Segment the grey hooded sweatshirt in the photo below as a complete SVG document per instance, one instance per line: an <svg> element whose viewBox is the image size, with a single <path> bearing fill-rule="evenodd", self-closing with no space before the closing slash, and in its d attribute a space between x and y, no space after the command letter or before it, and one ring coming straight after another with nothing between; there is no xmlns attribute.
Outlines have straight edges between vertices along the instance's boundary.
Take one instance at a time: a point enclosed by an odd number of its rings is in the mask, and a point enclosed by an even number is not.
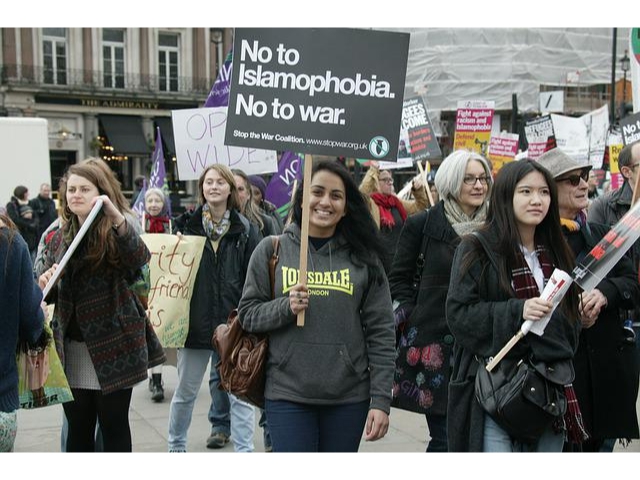
<svg viewBox="0 0 640 480"><path fill-rule="evenodd" d="M298 281L300 246L300 228L293 224L286 228L281 238L278 263L275 274L275 299L271 299L268 264L273 251L271 238L264 238L256 248L251 258L242 296L239 305L239 317L244 329L250 332L265 332L269 334L269 343L265 397L270 400L283 400L313 405L347 404L370 400L370 407L389 413L394 370L395 342L393 315L389 288L386 278L379 284L369 275L369 267L354 263L344 239L338 234L316 251L310 242L307 281L310 297L303 328L296 326L296 317L289 308L289 291Z"/></svg>

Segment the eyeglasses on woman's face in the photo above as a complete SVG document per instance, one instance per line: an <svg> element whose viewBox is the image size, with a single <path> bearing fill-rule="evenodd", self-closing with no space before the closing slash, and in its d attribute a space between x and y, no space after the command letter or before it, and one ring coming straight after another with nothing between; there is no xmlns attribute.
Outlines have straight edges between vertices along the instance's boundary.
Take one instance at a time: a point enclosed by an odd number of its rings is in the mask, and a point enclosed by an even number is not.
<svg viewBox="0 0 640 480"><path fill-rule="evenodd" d="M581 180L588 181L589 175L589 170L584 169L579 174L575 174L567 176L568 177L560 178L556 179L556 182L563 182L568 181L571 185L571 186L575 187L579 185Z"/></svg>
<svg viewBox="0 0 640 480"><path fill-rule="evenodd" d="M463 179L463 182L468 185L474 185L479 181L481 185L487 185L488 181L488 177L484 175L482 176L465 175Z"/></svg>

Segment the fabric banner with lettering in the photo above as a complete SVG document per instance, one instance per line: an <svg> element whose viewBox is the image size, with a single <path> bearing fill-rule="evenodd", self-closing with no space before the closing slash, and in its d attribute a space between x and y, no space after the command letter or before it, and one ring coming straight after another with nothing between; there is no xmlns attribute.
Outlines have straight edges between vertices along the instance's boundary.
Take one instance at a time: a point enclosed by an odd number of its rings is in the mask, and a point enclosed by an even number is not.
<svg viewBox="0 0 640 480"><path fill-rule="evenodd" d="M150 275L150 289L148 299L148 315L161 344L166 348L179 348L184 347L189 327L189 321L190 303L196 276L200 263L206 238L198 236L179 236L166 234L145 234L141 236L151 253L151 259L149 263Z"/></svg>
<svg viewBox="0 0 640 480"><path fill-rule="evenodd" d="M277 206L277 211L280 217L285 220L288 214L291 204L294 185L302 180L304 160L302 154L298 154L288 151L284 151L278 163L278 170L272 177L266 188L265 199Z"/></svg>

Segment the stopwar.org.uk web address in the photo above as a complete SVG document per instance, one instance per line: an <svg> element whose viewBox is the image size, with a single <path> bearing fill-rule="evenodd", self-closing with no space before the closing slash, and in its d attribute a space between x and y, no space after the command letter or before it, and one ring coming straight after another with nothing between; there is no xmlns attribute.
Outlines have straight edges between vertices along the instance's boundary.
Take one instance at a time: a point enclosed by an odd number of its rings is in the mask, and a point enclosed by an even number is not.
<svg viewBox="0 0 640 480"><path fill-rule="evenodd" d="M237 137L247 139L257 139L265 141L273 141L287 143L292 143L334 148L341 148L351 150L355 152L367 151L367 143L340 141L332 140L328 139L304 138L289 134L285 135L277 134L272 134L264 132L247 132L239 130L234 130L234 137Z"/></svg>

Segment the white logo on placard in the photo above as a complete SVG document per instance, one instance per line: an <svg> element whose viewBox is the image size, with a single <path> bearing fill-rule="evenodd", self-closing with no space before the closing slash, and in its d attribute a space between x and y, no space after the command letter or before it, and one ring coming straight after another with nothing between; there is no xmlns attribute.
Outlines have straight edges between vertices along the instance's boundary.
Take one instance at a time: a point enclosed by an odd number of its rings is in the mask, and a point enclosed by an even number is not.
<svg viewBox="0 0 640 480"><path fill-rule="evenodd" d="M390 149L389 141L385 137L381 136L375 136L369 143L369 150L371 154L375 158L381 158L387 155Z"/></svg>

